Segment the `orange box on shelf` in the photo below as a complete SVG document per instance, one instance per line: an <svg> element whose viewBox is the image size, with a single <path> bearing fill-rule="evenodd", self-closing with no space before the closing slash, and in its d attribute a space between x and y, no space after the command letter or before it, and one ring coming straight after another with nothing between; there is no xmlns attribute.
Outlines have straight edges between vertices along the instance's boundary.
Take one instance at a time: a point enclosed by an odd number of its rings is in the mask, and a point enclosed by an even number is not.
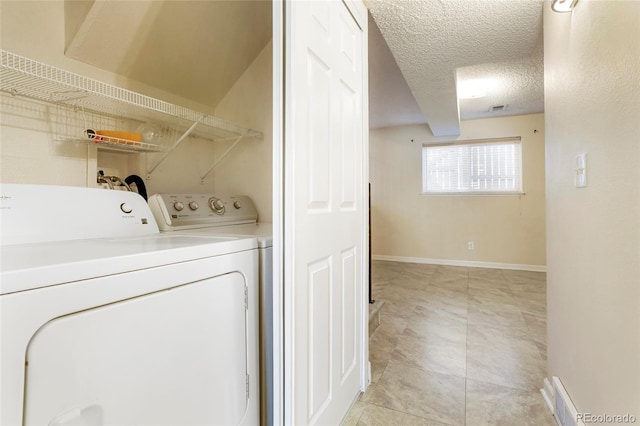
<svg viewBox="0 0 640 426"><path fill-rule="evenodd" d="M142 138L142 133L110 130L97 130L87 129L86 133L88 137L96 142L103 141L107 142L126 143L130 142L137 143L141 142Z"/></svg>

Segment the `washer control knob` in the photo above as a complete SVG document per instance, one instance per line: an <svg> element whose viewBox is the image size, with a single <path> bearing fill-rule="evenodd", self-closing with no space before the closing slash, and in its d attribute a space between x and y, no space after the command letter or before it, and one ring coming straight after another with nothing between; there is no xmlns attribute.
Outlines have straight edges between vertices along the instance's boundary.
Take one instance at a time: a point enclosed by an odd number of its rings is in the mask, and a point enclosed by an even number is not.
<svg viewBox="0 0 640 426"><path fill-rule="evenodd" d="M234 204L233 204L236 209L240 209L242 206L240 202L241 201L235 201Z"/></svg>
<svg viewBox="0 0 640 426"><path fill-rule="evenodd" d="M184 208L184 204L181 202L178 201L173 204L174 209L178 211L182 211Z"/></svg>
<svg viewBox="0 0 640 426"><path fill-rule="evenodd" d="M220 215L224 214L225 210L225 206L222 200L212 197L209 201L209 205L212 210L217 214Z"/></svg>
<svg viewBox="0 0 640 426"><path fill-rule="evenodd" d="M124 213L128 214L132 212L132 208L127 204L126 203L122 203L120 206L121 211Z"/></svg>
<svg viewBox="0 0 640 426"><path fill-rule="evenodd" d="M198 203L196 201L192 201L188 203L189 207L192 211L193 211L197 210L199 207Z"/></svg>

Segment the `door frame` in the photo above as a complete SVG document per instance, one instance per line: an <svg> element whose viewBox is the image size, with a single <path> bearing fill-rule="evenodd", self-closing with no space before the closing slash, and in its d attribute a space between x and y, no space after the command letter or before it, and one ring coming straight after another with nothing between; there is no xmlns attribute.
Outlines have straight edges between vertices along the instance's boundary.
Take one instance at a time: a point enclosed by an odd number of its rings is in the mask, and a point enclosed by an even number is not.
<svg viewBox="0 0 640 426"><path fill-rule="evenodd" d="M293 270L285 268L285 263L293 258L292 243L294 235L290 227L284 225L293 210L292 197L284 197L287 190L286 182L292 180L292 171L286 167L286 159L291 153L286 144L286 140L293 140L293 136L285 125L286 114L285 105L291 102L291 80L287 81L286 76L291 74L291 58L287 57L287 53L292 51L293 46L291 22L287 22L287 16L290 12L291 2L304 0L274 0L272 13L273 49L273 238L274 362L274 401L273 414L274 424L294 424L293 398L294 392L293 357L294 353L293 312ZM361 271L362 316L361 321L362 329L358 331L361 342L360 362L360 389L363 393L369 384L371 377L368 340L368 312L369 250L368 237L369 225L367 208L362 208L361 246L363 250L363 259ZM362 125L363 149L362 156L362 206L368 206L369 156L368 71L363 74ZM342 0L359 26L367 33L368 19L368 10L361 0ZM365 36L362 58L363 67L368 68L368 55L367 40Z"/></svg>
<svg viewBox="0 0 640 426"><path fill-rule="evenodd" d="M273 84L272 129L273 133L272 142L273 146L272 165L273 197L272 201L273 227L273 371L273 425L285 425L285 410L286 390L289 386L285 387L285 377L290 377L290 372L285 371L284 312L284 208L283 204L284 196L284 53L284 12L285 0L273 0L272 13L272 74Z"/></svg>

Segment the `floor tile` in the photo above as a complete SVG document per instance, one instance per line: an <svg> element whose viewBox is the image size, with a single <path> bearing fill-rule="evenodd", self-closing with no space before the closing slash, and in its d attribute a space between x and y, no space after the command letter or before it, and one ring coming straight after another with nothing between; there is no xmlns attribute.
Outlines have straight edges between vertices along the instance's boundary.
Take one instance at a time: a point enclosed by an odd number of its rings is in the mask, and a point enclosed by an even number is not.
<svg viewBox="0 0 640 426"><path fill-rule="evenodd" d="M356 426L358 423L364 411L368 404L358 401L357 400L351 408L348 414L342 423L342 426Z"/></svg>
<svg viewBox="0 0 640 426"><path fill-rule="evenodd" d="M390 359L370 359L371 369L371 384L375 384L379 380L387 366Z"/></svg>
<svg viewBox="0 0 640 426"><path fill-rule="evenodd" d="M503 270L503 276L509 281L515 282L538 281L546 281L546 273L542 272L527 271L515 270Z"/></svg>
<svg viewBox="0 0 640 426"><path fill-rule="evenodd" d="M430 287L424 294L423 298L417 302L416 306L426 307L432 309L440 309L458 313L466 316L468 304L468 299L467 292L459 292L459 291Z"/></svg>
<svg viewBox="0 0 640 426"><path fill-rule="evenodd" d="M398 339L398 343L394 352L392 353L391 360L407 366L438 373L446 374L465 377L466 361L466 342L440 337L431 337L429 338L408 336L405 334Z"/></svg>
<svg viewBox="0 0 640 426"><path fill-rule="evenodd" d="M478 325L471 323L467 329L467 345L480 345L485 344L489 345L494 344L509 344L515 341L522 341L535 343L530 331L526 326L516 326L506 327L486 325Z"/></svg>
<svg viewBox="0 0 640 426"><path fill-rule="evenodd" d="M403 270L402 273L409 277L421 280L430 278L439 272L438 271L437 266L433 265L416 264L404 264L406 265Z"/></svg>
<svg viewBox="0 0 640 426"><path fill-rule="evenodd" d="M530 293L522 295L516 295L515 298L521 311L527 313L538 315L546 318L546 300L542 298L537 295Z"/></svg>
<svg viewBox="0 0 640 426"><path fill-rule="evenodd" d="M416 291L426 290L428 286L428 278L425 277L421 278L406 277L401 279L395 280L393 282L394 286L392 287L395 289L418 290ZM411 292L407 294L412 294Z"/></svg>
<svg viewBox="0 0 640 426"><path fill-rule="evenodd" d="M459 311L450 311L445 308L437 309L421 306L415 308L414 314L408 322L404 330L403 335L418 338L440 338L462 343L466 342L467 324L466 314Z"/></svg>
<svg viewBox="0 0 640 426"><path fill-rule="evenodd" d="M530 292L531 293L535 293L543 295L546 295L546 285L544 281L531 281L533 282L519 283L508 283L509 287L514 294Z"/></svg>
<svg viewBox="0 0 640 426"><path fill-rule="evenodd" d="M369 338L369 359L371 363L371 380L373 384L380 378L397 345L399 337L403 334L408 322L408 318L390 315L385 309L387 305L386 301L380 313L380 324L376 330Z"/></svg>
<svg viewBox="0 0 640 426"><path fill-rule="evenodd" d="M466 373L468 378L518 389L534 391L539 389L546 374L546 362L542 357L538 348L533 342L513 339L488 338L481 342L470 339L467 344L467 354Z"/></svg>
<svg viewBox="0 0 640 426"><path fill-rule="evenodd" d="M415 368L407 367L391 361L382 376L371 393L365 394L362 401L409 414L453 425L462 425L465 421L464 399L465 395L465 378L430 372Z"/></svg>
<svg viewBox="0 0 640 426"><path fill-rule="evenodd" d="M521 306L518 299L513 295L503 291L499 293L496 289L490 290L484 290L470 289L468 296L469 306L475 306L482 309L488 309L492 311L521 311Z"/></svg>
<svg viewBox="0 0 640 426"><path fill-rule="evenodd" d="M506 283L507 281L504 276L503 271L499 269L483 268L469 268L469 280L486 280L490 281L494 283Z"/></svg>
<svg viewBox="0 0 640 426"><path fill-rule="evenodd" d="M390 295L388 292L382 293L377 297L385 302L383 309L381 310L381 314L388 315L408 320L411 316L418 305L419 301L408 299L410 300L399 298L401 297Z"/></svg>
<svg viewBox="0 0 640 426"><path fill-rule="evenodd" d="M521 312L514 308L503 307L499 308L489 305L477 305L473 304L469 306L467 317L468 323L474 326L513 330L528 329Z"/></svg>
<svg viewBox="0 0 640 426"><path fill-rule="evenodd" d="M436 271L440 274L447 274L451 276L462 276L468 278L469 274L469 267L456 266L444 265L439 265Z"/></svg>
<svg viewBox="0 0 640 426"><path fill-rule="evenodd" d="M421 289L403 287L398 281L393 281L391 286L386 287L373 297L384 300L385 302L389 301L410 304L416 304L425 297L425 294L428 289L426 285ZM406 280L402 281L406 283Z"/></svg>
<svg viewBox="0 0 640 426"><path fill-rule="evenodd" d="M445 426L445 424L393 410L371 404L363 403L365 407L363 412L359 419L358 426Z"/></svg>
<svg viewBox="0 0 640 426"><path fill-rule="evenodd" d="M399 336L404 332L410 319L409 317L403 317L390 314L386 309L386 302L380 312L380 326L388 332Z"/></svg>
<svg viewBox="0 0 640 426"><path fill-rule="evenodd" d="M378 328L372 335L369 340L369 355L371 361L388 361L390 358L397 345L398 339L400 336L392 332L387 331L381 324Z"/></svg>
<svg viewBox="0 0 640 426"><path fill-rule="evenodd" d="M530 332L531 337L533 341L546 344L547 323L545 317L543 316L523 312L522 316Z"/></svg>
<svg viewBox="0 0 640 426"><path fill-rule="evenodd" d="M377 383L373 383L368 386L366 391L365 392L360 394L359 401L364 402L366 398L373 393L374 393L375 389L376 389Z"/></svg>
<svg viewBox="0 0 640 426"><path fill-rule="evenodd" d="M535 426L557 426L554 418L543 399L539 391L521 391L497 385L480 382L472 380L467 380L466 391L466 424L470 426L481 426L485 425L498 426L528 425Z"/></svg>
<svg viewBox="0 0 640 426"><path fill-rule="evenodd" d="M438 276L433 278L429 282L429 287L432 288L442 288L442 289L458 291L462 292L466 292L468 288L468 278L464 277L458 277Z"/></svg>
<svg viewBox="0 0 640 426"><path fill-rule="evenodd" d="M381 325L371 336L369 342L372 383L354 406L344 425L526 425L555 426L555 422L539 393L546 371L546 274L536 272L375 261L372 265L373 297L386 302L380 313Z"/></svg>
<svg viewBox="0 0 640 426"><path fill-rule="evenodd" d="M534 342L534 343L538 349L542 359L546 361L547 359L547 347L546 343L536 342Z"/></svg>
<svg viewBox="0 0 640 426"><path fill-rule="evenodd" d="M496 288L507 289L511 290L511 285L508 281L504 280L495 280L490 278L482 277L470 277L468 281L468 285L469 289L477 289L482 290Z"/></svg>
<svg viewBox="0 0 640 426"><path fill-rule="evenodd" d="M374 297L375 300L376 298L377 293L385 288L390 285L390 281L372 281L372 293Z"/></svg>

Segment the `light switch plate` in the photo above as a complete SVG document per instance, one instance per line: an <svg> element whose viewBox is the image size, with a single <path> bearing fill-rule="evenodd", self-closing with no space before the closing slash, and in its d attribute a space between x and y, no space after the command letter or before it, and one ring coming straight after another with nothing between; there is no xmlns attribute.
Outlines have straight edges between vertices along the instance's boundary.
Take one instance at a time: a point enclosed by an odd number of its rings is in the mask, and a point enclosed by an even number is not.
<svg viewBox="0 0 640 426"><path fill-rule="evenodd" d="M575 187L580 188L587 186L587 157L586 153L581 153L575 157L574 181Z"/></svg>

